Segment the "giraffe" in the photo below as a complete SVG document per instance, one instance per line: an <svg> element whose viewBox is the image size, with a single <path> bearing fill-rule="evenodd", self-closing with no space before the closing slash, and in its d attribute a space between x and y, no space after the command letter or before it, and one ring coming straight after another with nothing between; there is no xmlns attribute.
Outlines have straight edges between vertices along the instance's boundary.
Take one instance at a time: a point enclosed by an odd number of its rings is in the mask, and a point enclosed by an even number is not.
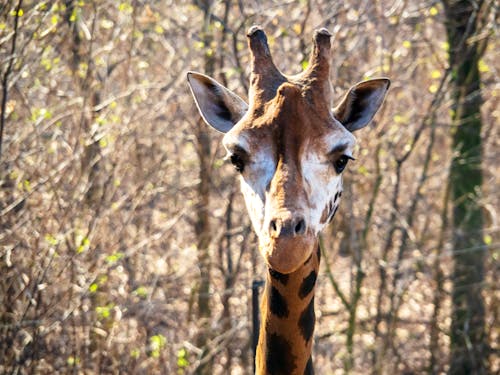
<svg viewBox="0 0 500 375"><path fill-rule="evenodd" d="M224 135L223 144L228 153L227 157L240 175L241 189L252 225L258 237L259 248L267 267L266 281L261 306L261 319L255 366L257 374L313 374L312 345L315 321L314 294L320 261L318 238L320 232L333 218L339 205L342 193L342 173L353 156L355 138L352 133L368 124L382 104L390 84L389 78L380 78L363 81L351 87L337 106L332 109L332 86L329 78L331 35L325 28L315 31L308 67L298 75L290 76L282 74L273 62L265 33L259 26L252 26L246 35L251 56L251 72L248 104L237 95L210 77L196 72L188 72L187 79L196 104L204 121Z"/></svg>

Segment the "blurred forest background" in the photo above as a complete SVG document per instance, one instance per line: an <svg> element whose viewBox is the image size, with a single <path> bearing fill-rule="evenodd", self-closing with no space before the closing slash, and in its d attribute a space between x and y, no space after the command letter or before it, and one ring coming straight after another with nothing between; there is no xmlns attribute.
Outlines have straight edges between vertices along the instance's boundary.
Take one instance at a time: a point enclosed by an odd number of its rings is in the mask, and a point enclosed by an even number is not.
<svg viewBox="0 0 500 375"><path fill-rule="evenodd" d="M374 76L387 76L393 81L386 102L372 124L358 133L357 159L344 174L345 195L339 213L322 238L324 255L318 282L314 361L317 374L482 374L499 372L499 324L498 261L500 245L500 159L499 152L500 46L497 2L491 0L291 1L244 1L72 0L50 1L6 0L0 6L1 155L0 165L0 373L5 374L195 374L252 374L251 285L265 274L233 168L225 162L219 136L202 123L188 90L186 72L193 69L210 75L245 98L250 73L245 31L255 23L266 29L276 65L287 74L299 73L307 62L314 28L327 27L333 35L332 76L337 100L354 83Z"/></svg>

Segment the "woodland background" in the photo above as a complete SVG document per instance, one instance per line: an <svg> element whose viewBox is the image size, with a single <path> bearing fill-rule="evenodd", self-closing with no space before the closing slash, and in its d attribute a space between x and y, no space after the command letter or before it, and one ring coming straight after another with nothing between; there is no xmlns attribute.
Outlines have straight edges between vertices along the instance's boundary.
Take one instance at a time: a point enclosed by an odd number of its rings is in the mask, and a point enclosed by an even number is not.
<svg viewBox="0 0 500 375"><path fill-rule="evenodd" d="M322 238L324 255L318 280L314 362L318 374L383 374L496 373L500 368L498 353L499 331L498 259L500 246L499 195L500 42L498 24L498 5L495 1L369 0L234 1L76 0L52 1L6 0L0 6L1 151L0 166L0 374L115 374L252 374L251 286L265 271L238 187L236 172L224 160L220 136L201 123L185 79L188 69L207 73L246 98L249 70L245 31L255 23L265 28L276 65L287 74L298 73L307 63L314 28L327 27L333 35L332 76L337 100L349 86L367 77L388 76L393 82L384 106L370 126L358 133L357 159L344 174L345 190L340 211ZM465 103L482 109L470 125L459 109ZM458 44L449 32L458 21L462 26ZM474 71L463 76L461 68Z"/></svg>

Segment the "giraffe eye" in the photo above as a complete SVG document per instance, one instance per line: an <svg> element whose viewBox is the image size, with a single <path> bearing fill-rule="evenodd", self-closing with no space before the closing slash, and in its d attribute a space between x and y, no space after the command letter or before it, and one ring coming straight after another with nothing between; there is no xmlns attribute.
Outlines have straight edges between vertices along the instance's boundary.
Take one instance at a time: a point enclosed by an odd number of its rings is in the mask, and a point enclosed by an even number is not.
<svg viewBox="0 0 500 375"><path fill-rule="evenodd" d="M337 159L334 163L334 165L336 172L340 174L345 168L347 166L349 159L354 160L353 158L346 155L343 155Z"/></svg>
<svg viewBox="0 0 500 375"><path fill-rule="evenodd" d="M243 159L240 155L236 154L232 154L230 157L230 160L237 172L242 173L244 170L245 164Z"/></svg>

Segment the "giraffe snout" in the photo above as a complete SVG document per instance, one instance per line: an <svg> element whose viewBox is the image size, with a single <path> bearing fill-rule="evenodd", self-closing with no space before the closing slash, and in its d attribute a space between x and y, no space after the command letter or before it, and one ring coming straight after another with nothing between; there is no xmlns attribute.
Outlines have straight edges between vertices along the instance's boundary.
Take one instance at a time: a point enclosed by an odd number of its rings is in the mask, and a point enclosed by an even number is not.
<svg viewBox="0 0 500 375"><path fill-rule="evenodd" d="M271 238L292 237L301 236L305 234L307 227L305 219L302 215L298 215L288 218L275 218L270 220L269 225L269 234Z"/></svg>

